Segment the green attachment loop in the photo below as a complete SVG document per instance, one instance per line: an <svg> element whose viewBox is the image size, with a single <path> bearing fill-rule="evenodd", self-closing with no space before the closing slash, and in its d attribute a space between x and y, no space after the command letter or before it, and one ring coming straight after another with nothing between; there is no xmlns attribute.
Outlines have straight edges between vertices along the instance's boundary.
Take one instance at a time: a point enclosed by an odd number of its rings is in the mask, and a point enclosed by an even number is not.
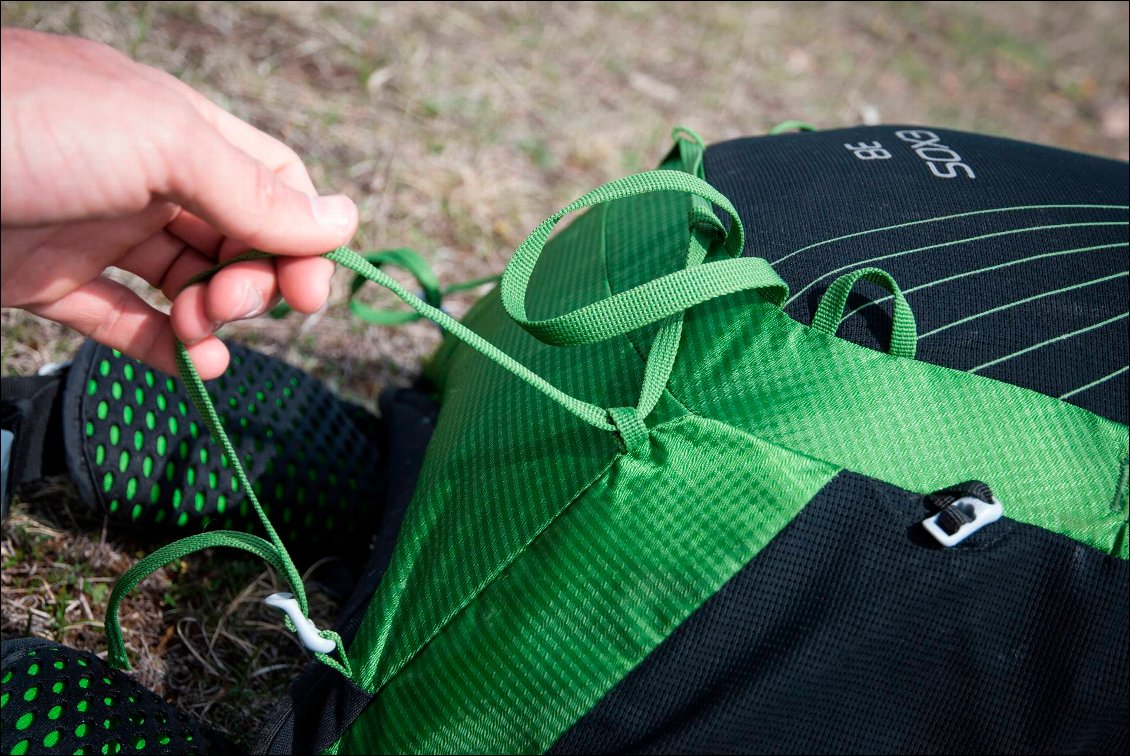
<svg viewBox="0 0 1130 756"><path fill-rule="evenodd" d="M331 630L324 630L320 632L321 637L329 639L334 642L338 660L326 653L315 653L314 655L317 660L336 670L347 678L353 680L353 673L344 642L340 635L336 632Z"/></svg>
<svg viewBox="0 0 1130 756"><path fill-rule="evenodd" d="M838 277L827 290L820 302L812 323L813 328L834 336L842 320L847 299L855 284L861 279L878 285L891 293L894 303L891 342L888 350L890 355L913 359L916 353L917 331L913 313L896 281L884 270L877 268L863 268Z"/></svg>
<svg viewBox="0 0 1130 756"><path fill-rule="evenodd" d="M501 298L506 311L522 327L543 342L561 347L595 343L642 327L711 299L745 289L764 288L775 290L774 301L779 304L788 288L765 260L758 258L739 258L744 246L744 230L737 212L727 198L704 181L680 171L656 170L617 179L587 193L538 225L518 248L506 268L501 281ZM612 201L657 192L684 192L713 203L730 215L733 222L722 246L732 259L706 265L696 264L565 314L543 320L531 320L526 309L526 294L533 271L554 227L565 216L580 209Z"/></svg>
<svg viewBox="0 0 1130 756"><path fill-rule="evenodd" d="M500 288L502 302L509 315L528 332L545 343L560 346L574 346L599 342L668 318L656 336L646 361L644 380L637 409L641 420L647 417L661 397L676 359L685 311L711 299L749 289L760 289L778 306L787 296L787 286L764 258L740 258L744 245L744 231L740 218L728 199L700 178L675 170L656 170L615 180L586 194L541 223L517 249L503 275ZM526 312L526 297L530 279L555 225L565 216L577 210L620 199L656 192L677 192L691 195L689 217L690 236L685 268L568 313L542 320L532 320ZM728 233L710 207L712 202L732 217ZM714 246L721 246L729 258L703 264Z"/></svg>
<svg viewBox="0 0 1130 756"><path fill-rule="evenodd" d="M647 440L649 436L649 432L644 422L636 408L628 407L618 407L609 410L609 416L611 421L615 426L624 451L630 452Z"/></svg>
<svg viewBox="0 0 1130 756"><path fill-rule="evenodd" d="M672 138L676 143L682 170L687 173L700 179L705 179L704 158L706 144L700 135L691 128L683 126L676 126L672 132Z"/></svg>
<svg viewBox="0 0 1130 756"><path fill-rule="evenodd" d="M108 662L112 667L125 670L131 669L124 643L119 616L120 601L143 580L165 566L179 560L188 555L205 549L225 547L242 549L264 559L280 574L286 574L285 551L280 554L274 545L257 536L235 531L214 531L180 539L157 550L140 561L124 573L115 584L108 602L106 619L104 624L108 646ZM296 596L303 585L299 580L291 584ZM305 612L305 597L303 593L302 604Z"/></svg>
<svg viewBox="0 0 1130 756"><path fill-rule="evenodd" d="M797 131L802 132L809 132L816 131L815 127L805 122L797 120L786 120L776 125L769 130L769 135L777 135L789 132Z"/></svg>

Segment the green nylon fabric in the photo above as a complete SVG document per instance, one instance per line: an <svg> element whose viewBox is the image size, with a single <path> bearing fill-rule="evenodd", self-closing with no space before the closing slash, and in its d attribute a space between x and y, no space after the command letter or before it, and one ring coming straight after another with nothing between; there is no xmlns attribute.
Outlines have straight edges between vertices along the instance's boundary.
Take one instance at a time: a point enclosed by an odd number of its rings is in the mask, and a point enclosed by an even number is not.
<svg viewBox="0 0 1130 756"><path fill-rule="evenodd" d="M643 428L634 425L627 444L575 412L563 412L517 377L449 337L428 368L442 392L441 413L390 566L348 651L356 683L376 697L329 752L532 752L546 749L772 538L839 469L847 468L923 493L976 477L993 484L1010 517L1061 533L1125 560L1127 428L1055 399L980 377L865 349L791 320L764 294L748 287L695 304L679 319L681 334L671 374ZM533 328L539 337L581 345L565 348L540 342L527 328L610 301L651 281L734 261L707 224L694 223L693 181L681 191L621 192L589 210L537 252L537 244L465 318L465 326L564 393L596 407L621 408L635 405L653 348L673 328L667 319L622 312L616 328L576 320L561 329ZM697 235L710 252L701 264L685 268ZM520 284L504 306L507 276Z"/></svg>
<svg viewBox="0 0 1130 756"><path fill-rule="evenodd" d="M646 442L622 457L513 559L504 575L486 585L473 603L460 612L404 672L391 680L342 742L339 753L535 753L545 749L685 619L688 606L715 592L778 533L837 471L832 465L798 456L709 419L685 416L653 428Z"/></svg>
<svg viewBox="0 0 1130 756"><path fill-rule="evenodd" d="M896 356L913 359L916 353L917 331L913 314L899 286L889 274L879 268L863 268L844 275L834 281L823 296L812 321L813 328L834 336L841 322L848 297L855 284L862 279L878 285L890 292L893 298L893 315L892 332L889 353Z"/></svg>

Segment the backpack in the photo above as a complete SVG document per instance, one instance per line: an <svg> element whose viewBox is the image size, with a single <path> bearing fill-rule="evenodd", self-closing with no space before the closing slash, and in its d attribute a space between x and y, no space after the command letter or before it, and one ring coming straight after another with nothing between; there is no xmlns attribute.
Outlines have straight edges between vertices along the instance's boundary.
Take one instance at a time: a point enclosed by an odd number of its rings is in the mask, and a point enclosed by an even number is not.
<svg viewBox="0 0 1130 756"><path fill-rule="evenodd" d="M440 396L437 418L410 406L393 422L434 427L413 490L385 508L386 550L378 549L341 626L354 670L351 680L317 665L294 688L260 743L269 752L694 752L1123 751L1127 743L1127 173L1125 164L1002 139L895 125L742 139L709 149L683 129L660 171L613 181L548 218L515 253L500 283L462 321L483 343L449 336L426 369ZM948 546L923 527L941 518L987 524ZM584 207L587 211L551 240L556 221ZM981 515L996 503L1004 516Z"/></svg>
<svg viewBox="0 0 1130 756"><path fill-rule="evenodd" d="M356 588L333 632L304 626L300 579L277 539L219 538L159 550L118 586L118 597L150 567L198 548L227 544L259 553L290 578L289 625L308 636L317 657L259 733L257 751L269 753L782 752L1124 752L1128 742L1127 164L999 138L917 126L880 126L740 139L710 147L684 128L658 170L611 181L549 217L519 246L498 285L457 322L348 249L327 256L390 290L450 332L425 369L430 389L393 392L381 403L388 435L376 541ZM185 358L190 393L230 459L235 457L211 402ZM110 616L111 660L126 660Z"/></svg>

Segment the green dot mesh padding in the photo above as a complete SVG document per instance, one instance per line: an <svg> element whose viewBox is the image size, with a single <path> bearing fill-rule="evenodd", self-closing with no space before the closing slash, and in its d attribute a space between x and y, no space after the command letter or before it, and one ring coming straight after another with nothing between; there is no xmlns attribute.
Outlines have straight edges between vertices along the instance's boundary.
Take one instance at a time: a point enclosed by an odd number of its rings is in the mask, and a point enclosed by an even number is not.
<svg viewBox="0 0 1130 756"><path fill-rule="evenodd" d="M62 412L70 467L83 498L113 518L152 530L164 527L185 534L207 528L255 531L259 526L232 472L230 461L216 448L178 380L89 340L80 350L68 376ZM214 402L260 498L282 536L295 551L340 554L365 547L380 518L371 502L382 501L375 419L363 409L334 397L318 380L278 360L233 343L231 366L225 375L206 384Z"/></svg>
<svg viewBox="0 0 1130 756"><path fill-rule="evenodd" d="M5 641L0 676L1 753L6 754L175 754L234 753L233 745L184 715L126 674L111 669L95 656L40 639Z"/></svg>

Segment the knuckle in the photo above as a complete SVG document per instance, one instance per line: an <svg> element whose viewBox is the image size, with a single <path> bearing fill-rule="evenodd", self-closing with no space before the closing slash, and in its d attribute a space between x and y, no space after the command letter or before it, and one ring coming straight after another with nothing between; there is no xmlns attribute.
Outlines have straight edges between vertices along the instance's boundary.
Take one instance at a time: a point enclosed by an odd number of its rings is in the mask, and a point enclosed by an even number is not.
<svg viewBox="0 0 1130 756"><path fill-rule="evenodd" d="M239 230L244 237L241 241L256 242L269 230L272 223L276 218L276 208L281 200L279 182L262 164L255 163L248 191L249 195L244 205L244 228Z"/></svg>
<svg viewBox="0 0 1130 756"><path fill-rule="evenodd" d="M101 343L108 343L119 329L129 305L131 297L129 293L123 291L115 293L109 302L108 310L105 316L87 324L85 329L80 326L79 330L89 337Z"/></svg>

